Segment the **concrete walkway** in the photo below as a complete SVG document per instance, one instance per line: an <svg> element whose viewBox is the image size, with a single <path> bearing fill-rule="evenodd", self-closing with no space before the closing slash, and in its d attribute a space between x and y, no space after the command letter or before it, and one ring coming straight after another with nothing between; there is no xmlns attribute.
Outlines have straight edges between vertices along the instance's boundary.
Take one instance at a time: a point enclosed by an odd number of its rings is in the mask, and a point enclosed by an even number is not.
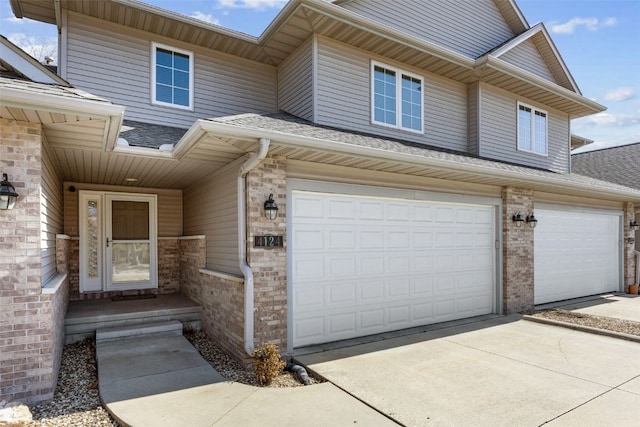
<svg viewBox="0 0 640 427"><path fill-rule="evenodd" d="M630 320L640 322L640 296L620 293L609 294L593 296L536 306L536 309L554 308L589 314Z"/></svg>
<svg viewBox="0 0 640 427"><path fill-rule="evenodd" d="M260 388L227 381L212 368L177 330L157 324L140 336L132 327L129 331L112 329L98 331L96 348L100 395L104 405L116 420L124 426L184 427L217 426L393 426L398 425L330 383L294 388Z"/></svg>

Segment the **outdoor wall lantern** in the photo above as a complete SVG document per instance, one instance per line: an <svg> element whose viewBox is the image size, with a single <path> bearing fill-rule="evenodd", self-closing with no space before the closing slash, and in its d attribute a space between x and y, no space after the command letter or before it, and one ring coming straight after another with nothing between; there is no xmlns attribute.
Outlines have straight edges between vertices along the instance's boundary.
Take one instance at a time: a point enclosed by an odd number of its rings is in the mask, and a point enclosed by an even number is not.
<svg viewBox="0 0 640 427"><path fill-rule="evenodd" d="M14 208L18 195L15 190L13 186L8 180L7 174L3 173L2 176L2 180L0 183L0 210L10 210Z"/></svg>
<svg viewBox="0 0 640 427"><path fill-rule="evenodd" d="M538 221L533 214L527 216L526 218L526 222L529 224L530 228L535 228L537 225Z"/></svg>
<svg viewBox="0 0 640 427"><path fill-rule="evenodd" d="M270 194L268 199L264 204L264 212L265 218L266 218L271 221L274 221L277 217L278 209L277 205L274 201L273 196L273 194Z"/></svg>
<svg viewBox="0 0 640 427"><path fill-rule="evenodd" d="M633 230L638 231L640 229L640 225L636 220L632 220L634 221L631 221L630 226Z"/></svg>
<svg viewBox="0 0 640 427"><path fill-rule="evenodd" d="M512 216L512 221L515 222L516 226L516 227L520 228L524 222L525 220L520 213L521 212L519 212Z"/></svg>

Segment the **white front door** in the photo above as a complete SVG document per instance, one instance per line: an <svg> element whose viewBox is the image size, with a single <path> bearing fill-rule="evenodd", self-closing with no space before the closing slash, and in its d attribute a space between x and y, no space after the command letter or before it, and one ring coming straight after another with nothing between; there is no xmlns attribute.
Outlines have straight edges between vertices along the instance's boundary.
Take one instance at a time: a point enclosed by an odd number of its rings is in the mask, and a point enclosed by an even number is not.
<svg viewBox="0 0 640 427"><path fill-rule="evenodd" d="M151 195L81 191L80 199L80 292L91 292L157 288L157 254L156 195Z"/></svg>

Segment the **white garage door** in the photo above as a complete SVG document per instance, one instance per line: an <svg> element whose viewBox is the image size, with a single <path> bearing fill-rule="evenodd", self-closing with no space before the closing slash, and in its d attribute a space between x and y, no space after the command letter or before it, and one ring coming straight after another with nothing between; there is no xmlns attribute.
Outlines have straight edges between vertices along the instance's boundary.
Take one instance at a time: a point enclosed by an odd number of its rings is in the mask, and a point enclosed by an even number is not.
<svg viewBox="0 0 640 427"><path fill-rule="evenodd" d="M535 287L535 303L539 304L607 292L616 291L620 288L620 212L592 211L569 211L551 207L543 208L536 206L535 215L539 221L534 233Z"/></svg>
<svg viewBox="0 0 640 427"><path fill-rule="evenodd" d="M291 245L291 277L293 332L293 345L297 347L491 313L495 309L494 206L451 204L425 201L292 191Z"/></svg>

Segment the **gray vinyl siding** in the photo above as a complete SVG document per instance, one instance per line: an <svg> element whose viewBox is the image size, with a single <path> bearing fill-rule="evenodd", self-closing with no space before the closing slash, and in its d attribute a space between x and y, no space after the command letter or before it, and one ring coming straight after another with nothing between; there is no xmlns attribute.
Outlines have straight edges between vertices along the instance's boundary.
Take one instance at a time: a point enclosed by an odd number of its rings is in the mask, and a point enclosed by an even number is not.
<svg viewBox="0 0 640 427"><path fill-rule="evenodd" d="M238 245L238 214L237 191L236 166L234 171L224 174L232 167L226 167L219 172L200 181L184 190L184 227L186 236L199 235L206 235L206 268L213 270L233 274L239 274Z"/></svg>
<svg viewBox="0 0 640 427"><path fill-rule="evenodd" d="M275 67L246 60L198 47L154 36L148 33L85 17L81 23L77 14L69 13L67 44L67 80L77 87L126 107L125 117L129 120L151 123L161 123L168 126L189 128L195 120L251 112L271 112L277 110L277 71ZM194 52L195 83L194 111L151 104L151 41Z"/></svg>
<svg viewBox="0 0 640 427"><path fill-rule="evenodd" d="M556 83L556 81L554 77L536 46L533 40L530 39L525 41L509 51L500 56L501 59L543 78Z"/></svg>
<svg viewBox="0 0 640 427"><path fill-rule="evenodd" d="M310 121L313 121L313 39L310 38L283 62L278 68L278 108L281 110Z"/></svg>
<svg viewBox="0 0 640 427"><path fill-rule="evenodd" d="M513 37L513 33L506 21L492 0L439 0L435 1L413 0L354 0L341 4L345 8L406 33L470 57L476 58Z"/></svg>
<svg viewBox="0 0 640 427"><path fill-rule="evenodd" d="M474 83L468 86L468 152L474 155L478 155L479 150L478 143L478 137L479 105L479 83Z"/></svg>
<svg viewBox="0 0 640 427"><path fill-rule="evenodd" d="M43 142L41 154L41 162L42 166L41 175L41 265L42 286L50 280L57 274L56 257L56 235L62 233L63 229L63 193L62 195L63 182L62 178L58 171L59 169L54 162L54 156L47 144Z"/></svg>
<svg viewBox="0 0 640 427"><path fill-rule="evenodd" d="M491 159L510 162L543 169L561 173L569 173L569 119L567 115L556 110L550 109L525 99L520 99L506 92L482 83L481 87L480 156ZM517 101L523 102L546 111L548 115L548 155L544 156L520 151L517 150Z"/></svg>
<svg viewBox="0 0 640 427"><path fill-rule="evenodd" d="M377 57L373 57L367 52L351 48L343 44L318 37L316 104L315 118L317 123L344 129L363 132L466 152L467 148L467 85L415 69ZM407 131L371 124L371 75L371 59L424 77L424 134Z"/></svg>
<svg viewBox="0 0 640 427"><path fill-rule="evenodd" d="M83 183L76 183L64 182L64 203L64 233L72 237L79 236L79 219L78 202L80 190L86 190L143 194L157 194L157 215L158 237L179 237L183 235L183 208L182 190L152 189L123 186L98 185ZM70 186L74 186L77 191L73 192L68 190Z"/></svg>

